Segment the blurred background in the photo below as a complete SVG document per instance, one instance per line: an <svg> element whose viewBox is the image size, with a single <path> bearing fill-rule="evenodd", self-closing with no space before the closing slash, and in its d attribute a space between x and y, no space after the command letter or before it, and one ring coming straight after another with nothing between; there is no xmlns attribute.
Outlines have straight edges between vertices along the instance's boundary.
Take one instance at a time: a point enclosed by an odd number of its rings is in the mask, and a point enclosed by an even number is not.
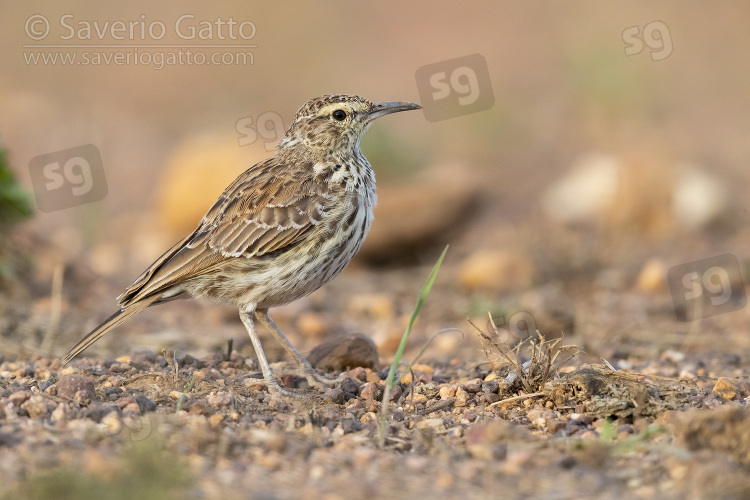
<svg viewBox="0 0 750 500"><path fill-rule="evenodd" d="M448 360L461 356L482 357L467 317L486 327L488 314L512 336L539 331L582 346L591 356L622 362L680 352L748 354L749 346L742 274L750 248L748 201L750 141L747 5L735 3L636 2L606 3L475 2L470 4L424 2L367 4L338 1L289 5L252 2L182 2L179 6L137 2L118 4L69 0L52 4L4 3L0 8L0 41L4 70L0 76L0 143L21 186L36 197L33 216L2 238L24 258L5 275L18 278L2 290L4 352L19 355L46 349L57 356L115 309L115 297L164 251L191 230L225 186L246 168L269 156L299 107L311 98L328 93L353 93L375 101L400 100L421 103L426 110L387 117L373 126L361 145L378 176L379 204L373 230L361 254L343 275L322 290L274 313L280 324L305 351L333 334L360 331L374 338L383 360L393 355L422 283L445 244L452 246L417 328L414 348L443 329L460 328L466 336L448 332L437 337L429 356ZM115 358L134 345L177 348L199 354L224 347L228 338L251 353L234 308L207 304L173 303L142 313L90 351ZM40 167L58 161L63 189L86 181L74 167L65 178L66 150L89 145L85 158L104 175L92 177L92 197L73 207L73 197L53 198ZM705 292L730 290L727 308L685 306L683 274L668 282L670 268L708 259L695 267ZM715 255L735 255L738 268L715 276ZM676 319L689 307L688 322ZM220 64L206 64L217 52Z"/></svg>

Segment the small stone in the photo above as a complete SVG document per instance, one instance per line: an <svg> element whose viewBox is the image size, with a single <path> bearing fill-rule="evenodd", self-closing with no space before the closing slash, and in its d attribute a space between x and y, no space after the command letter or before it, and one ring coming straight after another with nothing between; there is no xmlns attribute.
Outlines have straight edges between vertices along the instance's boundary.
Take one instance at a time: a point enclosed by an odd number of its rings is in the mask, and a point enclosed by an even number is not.
<svg viewBox="0 0 750 500"><path fill-rule="evenodd" d="M313 348L306 359L316 368L332 371L339 371L355 367L376 368L379 364L377 348L372 340L364 334L358 333L352 333L333 338Z"/></svg>
<svg viewBox="0 0 750 500"><path fill-rule="evenodd" d="M122 409L122 413L123 417L137 417L141 415L140 406L134 402L127 405Z"/></svg>
<svg viewBox="0 0 750 500"><path fill-rule="evenodd" d="M206 415L211 413L208 403L203 399L199 399L192 402L189 407L189 413L197 415ZM185 410L185 406L183 403L182 409Z"/></svg>
<svg viewBox="0 0 750 500"><path fill-rule="evenodd" d="M555 419L550 419L546 421L547 426L546 429L548 433L552 435L556 433L561 429L566 428L566 422L560 419L554 418Z"/></svg>
<svg viewBox="0 0 750 500"><path fill-rule="evenodd" d="M60 422L65 422L68 411L67 405L64 403L58 403L57 407L54 410L51 415L51 421L55 423Z"/></svg>
<svg viewBox="0 0 750 500"><path fill-rule="evenodd" d="M497 393L499 388L499 383L497 380L493 379L489 381L485 380L481 385L481 390L486 393Z"/></svg>
<svg viewBox="0 0 750 500"><path fill-rule="evenodd" d="M399 385L395 385L391 390L391 392L389 398L390 401L399 401L403 393L403 388Z"/></svg>
<svg viewBox="0 0 750 500"><path fill-rule="evenodd" d="M368 382L361 386L359 392L362 398L369 400L381 400L383 395L383 391L384 389L382 385L371 382Z"/></svg>
<svg viewBox="0 0 750 500"><path fill-rule="evenodd" d="M360 431L363 428L360 422L352 418L344 418L341 422L341 427L345 434L347 434Z"/></svg>
<svg viewBox="0 0 750 500"><path fill-rule="evenodd" d="M209 405L216 406L228 406L232 400L231 395L225 392L219 392L214 394L210 394L206 399Z"/></svg>
<svg viewBox="0 0 750 500"><path fill-rule="evenodd" d="M215 429L218 428L221 424L224 418L224 416L220 414L215 414L211 416L210 416L208 420L211 427Z"/></svg>
<svg viewBox="0 0 750 500"><path fill-rule="evenodd" d="M466 446L468 451L476 458L488 460L503 460L507 455L507 442L510 436L518 436L520 432L522 438L524 429L509 422L497 420L487 424L473 425L465 430Z"/></svg>
<svg viewBox="0 0 750 500"><path fill-rule="evenodd" d="M456 399L455 406L462 407L466 406L468 402L472 397L467 391L462 388L458 388L456 392Z"/></svg>
<svg viewBox="0 0 750 500"><path fill-rule="evenodd" d="M117 413L115 409L111 406L98 403L92 403L84 412L83 416L97 423L101 421L104 416L110 413Z"/></svg>
<svg viewBox="0 0 750 500"><path fill-rule="evenodd" d="M429 398L434 398L438 397L439 389L437 385L432 382L428 382L430 383L425 383L417 387L417 391L423 394Z"/></svg>
<svg viewBox="0 0 750 500"><path fill-rule="evenodd" d="M361 367L355 367L349 371L349 377L363 382L367 380L367 372L365 368Z"/></svg>
<svg viewBox="0 0 750 500"><path fill-rule="evenodd" d="M474 378L476 379L469 380L466 384L466 388L467 392L474 393L478 393L481 389L482 384L482 380L478 378Z"/></svg>
<svg viewBox="0 0 750 500"><path fill-rule="evenodd" d="M444 423L443 419L439 418L431 418L422 420L416 424L416 429L428 429L436 433L443 433L447 430Z"/></svg>
<svg viewBox="0 0 750 500"><path fill-rule="evenodd" d="M487 404L492 404L497 402L501 400L501 397L496 393L486 393L482 395L482 397Z"/></svg>
<svg viewBox="0 0 750 500"><path fill-rule="evenodd" d="M193 356L189 354L185 354L177 360L178 366L181 367L193 365L197 365L196 364L198 360Z"/></svg>
<svg viewBox="0 0 750 500"><path fill-rule="evenodd" d="M598 433L594 431L589 430L582 433L581 436L582 439L587 440L593 441L599 439L599 437Z"/></svg>
<svg viewBox="0 0 750 500"><path fill-rule="evenodd" d="M104 426L105 430L108 435L114 435L119 434L122 430L123 424L122 419L118 413L113 411L107 414L101 419L100 423Z"/></svg>
<svg viewBox="0 0 750 500"><path fill-rule="evenodd" d="M344 391L339 388L326 388L323 394L323 397L332 401L335 403L341 404L344 403L345 398L344 397Z"/></svg>
<svg viewBox="0 0 750 500"><path fill-rule="evenodd" d="M434 374L434 368L429 365L425 364L416 364L412 366L412 370L430 374Z"/></svg>
<svg viewBox="0 0 750 500"><path fill-rule="evenodd" d="M458 386L454 384L450 385L444 385L440 387L439 392L440 399L442 400L450 398L455 397L457 392Z"/></svg>
<svg viewBox="0 0 750 500"><path fill-rule="evenodd" d="M543 411L535 408L534 409L530 409L526 414L527 418L532 422L543 417Z"/></svg>
<svg viewBox="0 0 750 500"><path fill-rule="evenodd" d="M25 409L29 414L30 418L37 418L45 416L48 410L46 399L44 396L38 394L33 396L21 405L21 408Z"/></svg>
<svg viewBox="0 0 750 500"><path fill-rule="evenodd" d="M366 423L373 422L377 419L377 415L373 412L367 412L360 417L360 422L362 423Z"/></svg>
<svg viewBox="0 0 750 500"><path fill-rule="evenodd" d="M354 379L350 377L346 377L341 383L341 390L345 393L349 393L355 395L359 394L359 383Z"/></svg>
<svg viewBox="0 0 750 500"><path fill-rule="evenodd" d="M17 391L12 394L8 397L8 401L13 404L13 406L17 407L21 407L23 403L25 403L31 396L31 392L27 391Z"/></svg>
<svg viewBox="0 0 750 500"><path fill-rule="evenodd" d="M734 400L738 398L739 381L735 379L724 377L719 377L712 391L713 393L718 395L725 399L730 400Z"/></svg>
<svg viewBox="0 0 750 500"><path fill-rule="evenodd" d="M586 426L582 424L580 420L575 419L571 419L566 423L565 428L567 433L572 435L586 428Z"/></svg>
<svg viewBox="0 0 750 500"><path fill-rule="evenodd" d="M84 375L76 374L70 374L62 377L56 384L57 390L57 395L60 397L69 398L84 403L95 399L96 395L93 381Z"/></svg>
<svg viewBox="0 0 750 500"><path fill-rule="evenodd" d="M410 393L407 397L407 401L411 402L413 398L413 403L425 403L428 401L428 397L425 395L421 393Z"/></svg>
<svg viewBox="0 0 750 500"><path fill-rule="evenodd" d="M130 352L130 363L156 363L156 353L150 349L142 347L133 347Z"/></svg>
<svg viewBox="0 0 750 500"><path fill-rule="evenodd" d="M577 464L577 460L572 456L569 455L564 457L558 462L558 466L564 469L572 469Z"/></svg>
<svg viewBox="0 0 750 500"><path fill-rule="evenodd" d="M147 397L143 395L137 395L134 399L138 405L142 414L144 414L148 412L155 411L157 407L156 403Z"/></svg>

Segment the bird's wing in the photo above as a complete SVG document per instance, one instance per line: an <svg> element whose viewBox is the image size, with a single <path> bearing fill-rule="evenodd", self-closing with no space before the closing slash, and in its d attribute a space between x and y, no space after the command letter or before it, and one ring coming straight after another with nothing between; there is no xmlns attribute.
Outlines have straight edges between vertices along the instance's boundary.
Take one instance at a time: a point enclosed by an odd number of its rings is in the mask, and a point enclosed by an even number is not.
<svg viewBox="0 0 750 500"><path fill-rule="evenodd" d="M204 217L196 230L174 246L149 267L118 299L123 307L135 301L157 294L161 294L195 276L212 269L233 258L251 258L290 248L315 226L324 221L331 207L331 200L319 191L311 179L303 182L293 176L286 165L270 159L243 173L228 187ZM312 164L299 167L312 169Z"/></svg>

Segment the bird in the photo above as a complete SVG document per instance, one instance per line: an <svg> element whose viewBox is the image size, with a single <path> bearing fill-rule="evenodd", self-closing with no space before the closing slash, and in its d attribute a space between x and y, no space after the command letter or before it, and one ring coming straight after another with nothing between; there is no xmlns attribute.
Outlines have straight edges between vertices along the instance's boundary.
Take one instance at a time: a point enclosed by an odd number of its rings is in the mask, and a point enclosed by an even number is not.
<svg viewBox="0 0 750 500"><path fill-rule="evenodd" d="M72 347L62 359L63 366L106 334L147 307L182 298L194 298L234 304L250 337L268 390L275 395L299 396L281 388L269 365L259 338L256 323L262 324L293 358L312 387L326 387L335 382L318 374L268 315L269 308L292 302L313 292L338 275L358 252L373 222L373 210L377 201L374 170L360 150L360 140L377 118L398 112L421 109L420 105L409 102L373 102L355 95L331 94L312 99L300 108L285 135L276 147L274 156L247 169L228 186L207 212L193 232L175 244L153 263L117 298L119 309Z"/></svg>

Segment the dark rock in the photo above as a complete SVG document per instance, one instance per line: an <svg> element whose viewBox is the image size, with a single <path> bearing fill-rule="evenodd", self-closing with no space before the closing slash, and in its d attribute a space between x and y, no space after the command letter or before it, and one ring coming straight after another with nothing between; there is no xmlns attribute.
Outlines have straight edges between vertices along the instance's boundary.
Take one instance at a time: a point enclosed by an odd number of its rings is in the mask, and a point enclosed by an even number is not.
<svg viewBox="0 0 750 500"><path fill-rule="evenodd" d="M368 400L378 400L382 399L384 387L378 384L371 382L362 385L359 392L362 397Z"/></svg>
<svg viewBox="0 0 750 500"><path fill-rule="evenodd" d="M497 393L497 392L499 388L499 383L497 379L481 383L481 390L486 393Z"/></svg>
<svg viewBox="0 0 750 500"><path fill-rule="evenodd" d="M363 428L360 422L352 418L345 418L341 420L341 425L344 432L346 434L359 431Z"/></svg>
<svg viewBox="0 0 750 500"><path fill-rule="evenodd" d="M195 365L197 364L197 359L193 356L189 354L185 354L177 360L178 364L179 367Z"/></svg>
<svg viewBox="0 0 750 500"><path fill-rule="evenodd" d="M344 391L338 388L329 388L324 391L323 396L324 398L329 399L336 403L341 404L344 402Z"/></svg>
<svg viewBox="0 0 750 500"><path fill-rule="evenodd" d="M84 375L76 374L70 374L62 377L56 384L57 394L60 397L66 397L80 402L84 402L94 400L96 396L95 391L95 387L93 381Z"/></svg>
<svg viewBox="0 0 750 500"><path fill-rule="evenodd" d="M306 358L316 368L331 371L341 371L353 367L375 368L379 365L377 348L372 340L364 334L358 333L352 333L333 338L315 347Z"/></svg>
<svg viewBox="0 0 750 500"><path fill-rule="evenodd" d="M558 463L559 466L564 469L570 469L574 467L577 463L576 459L572 456L566 456L561 459Z"/></svg>
<svg viewBox="0 0 750 500"><path fill-rule="evenodd" d="M130 352L130 357L131 363L152 363L156 362L156 353L149 349L141 347L133 347Z"/></svg>
<svg viewBox="0 0 750 500"><path fill-rule="evenodd" d="M109 405L98 403L94 403L87 408L83 413L83 417L93 420L95 422L99 423L104 416L113 411L117 411L116 407Z"/></svg>
<svg viewBox="0 0 750 500"><path fill-rule="evenodd" d="M141 413L145 414L147 412L151 412L156 410L157 404L153 401L147 397L143 395L138 395L134 398L140 409Z"/></svg>
<svg viewBox="0 0 750 500"><path fill-rule="evenodd" d="M359 383L354 379L348 376L341 384L341 389L346 393L359 394Z"/></svg>

